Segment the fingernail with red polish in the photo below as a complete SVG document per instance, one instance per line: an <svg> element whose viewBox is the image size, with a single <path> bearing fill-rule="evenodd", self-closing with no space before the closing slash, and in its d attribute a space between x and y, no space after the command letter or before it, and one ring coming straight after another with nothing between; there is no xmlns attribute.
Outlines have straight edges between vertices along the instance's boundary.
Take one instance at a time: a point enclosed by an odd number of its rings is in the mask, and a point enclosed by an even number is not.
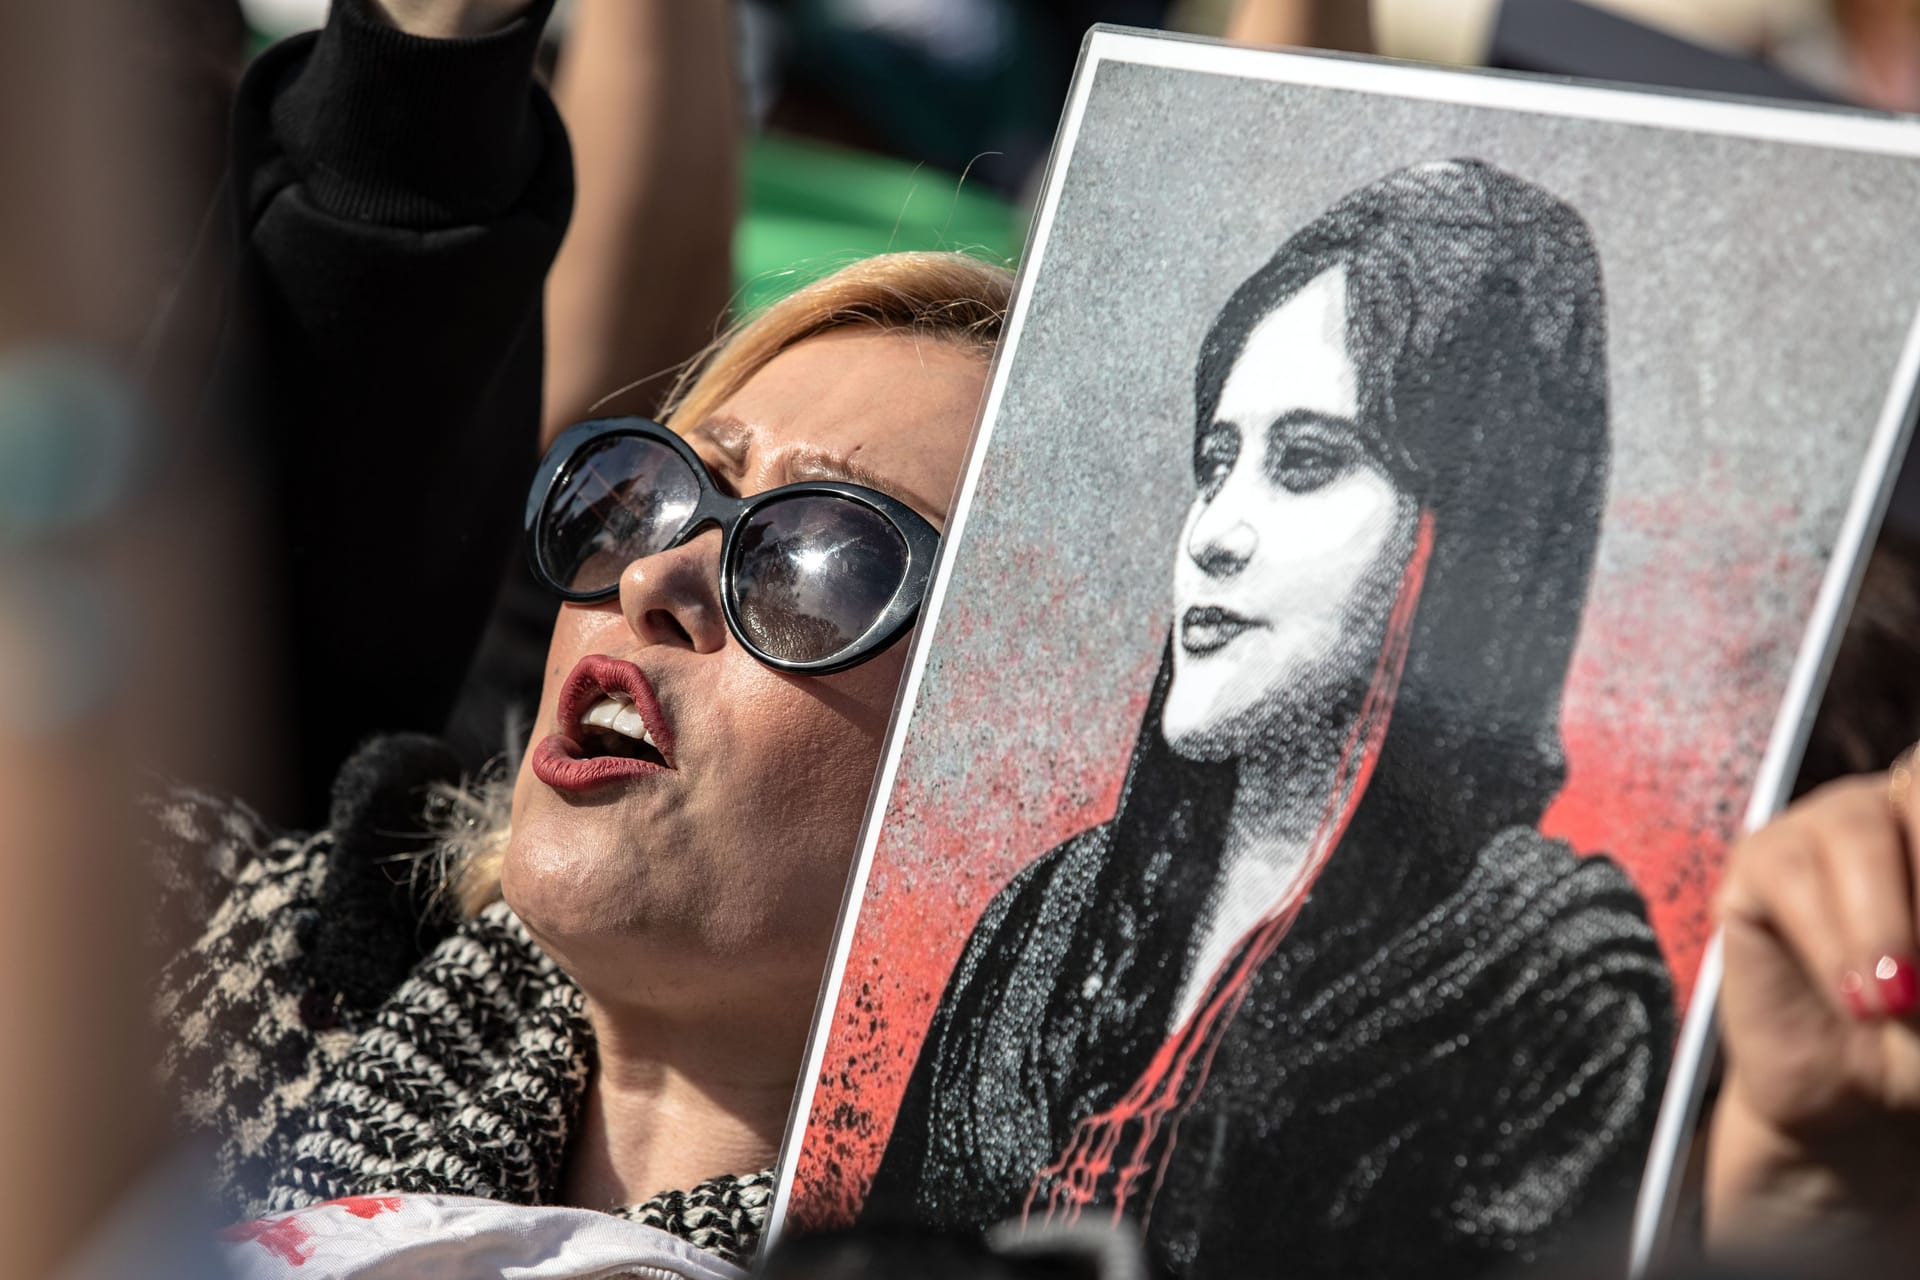
<svg viewBox="0 0 1920 1280"><path fill-rule="evenodd" d="M1859 971L1850 970L1843 974L1840 984L1840 992L1849 1011L1855 1019L1864 1021L1873 1017L1873 1011L1867 1002L1865 995L1865 979Z"/></svg>
<svg viewBox="0 0 1920 1280"><path fill-rule="evenodd" d="M1889 1015L1895 1017L1907 1017L1920 1008L1920 972L1912 958L1889 956L1881 957L1874 970L1882 1001Z"/></svg>

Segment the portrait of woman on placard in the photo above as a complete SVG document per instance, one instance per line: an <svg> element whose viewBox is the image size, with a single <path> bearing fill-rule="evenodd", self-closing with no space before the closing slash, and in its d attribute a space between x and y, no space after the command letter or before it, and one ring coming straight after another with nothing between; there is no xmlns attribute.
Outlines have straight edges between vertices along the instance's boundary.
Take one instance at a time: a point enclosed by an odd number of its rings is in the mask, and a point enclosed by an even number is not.
<svg viewBox="0 0 1920 1280"><path fill-rule="evenodd" d="M1485 163L1461 159L1400 170L1348 195L1290 239L1224 303L1204 337L1195 377L1192 505L1173 559L1173 627L1113 818L1043 854L999 893L976 925L929 1029L863 1214L956 1223L1137 1221L1159 1263L1182 1275L1469 1275L1550 1252L1584 1213L1623 1208L1644 1160L1674 1035L1671 983L1640 897L1619 867L1540 834L1539 820L1565 779L1559 710L1599 538L1609 459L1605 307L1599 260L1585 221L1555 196Z"/></svg>

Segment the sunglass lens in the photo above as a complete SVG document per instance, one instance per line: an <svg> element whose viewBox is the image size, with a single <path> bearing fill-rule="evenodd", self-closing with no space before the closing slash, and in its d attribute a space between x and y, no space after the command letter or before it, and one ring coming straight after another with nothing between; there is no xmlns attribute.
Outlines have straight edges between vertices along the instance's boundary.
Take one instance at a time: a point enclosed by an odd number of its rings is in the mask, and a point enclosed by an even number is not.
<svg viewBox="0 0 1920 1280"><path fill-rule="evenodd" d="M877 623L904 581L910 557L905 540L886 517L857 501L820 494L806 494L775 500L756 510L739 533L732 568L735 612L744 635L765 653L780 660L798 663L822 662L844 654Z"/></svg>
<svg viewBox="0 0 1920 1280"><path fill-rule="evenodd" d="M694 473L676 453L664 444L638 436L609 436L587 445L573 460L548 499L537 534L537 549L544 569L553 581L577 592L592 593L615 587L624 569L633 560L665 550L684 527L697 506L700 485Z"/></svg>

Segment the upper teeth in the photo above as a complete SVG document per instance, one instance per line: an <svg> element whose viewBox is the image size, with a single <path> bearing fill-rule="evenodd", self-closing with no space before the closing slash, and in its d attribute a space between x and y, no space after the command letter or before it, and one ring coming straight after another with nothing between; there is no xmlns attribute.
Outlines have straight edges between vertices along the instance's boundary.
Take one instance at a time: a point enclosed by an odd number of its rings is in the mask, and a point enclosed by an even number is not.
<svg viewBox="0 0 1920 1280"><path fill-rule="evenodd" d="M643 741L658 748L649 734L643 717L631 704L623 700L608 697L595 704L584 717L585 724L606 728L625 736Z"/></svg>

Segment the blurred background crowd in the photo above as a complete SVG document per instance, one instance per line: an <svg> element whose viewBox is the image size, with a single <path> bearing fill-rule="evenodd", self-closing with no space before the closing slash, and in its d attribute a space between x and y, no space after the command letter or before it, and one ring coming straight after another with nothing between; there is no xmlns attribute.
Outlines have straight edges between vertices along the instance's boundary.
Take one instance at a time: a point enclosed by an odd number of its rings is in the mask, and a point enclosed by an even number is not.
<svg viewBox="0 0 1920 1280"><path fill-rule="evenodd" d="M734 7L740 121L746 133L742 216L734 241L745 305L765 301L791 265L873 247L918 247L937 236L1013 258L1025 229L1025 201L1036 190L1084 31L1095 22L1235 38L1253 43L1327 47L1405 58L1857 103L1894 112L1920 108L1920 7L1896 0L1352 0L739 0ZM200 55L237 60L271 40L320 25L326 0L184 0L201 11ZM548 29L548 68L558 68L577 29L594 30L593 0L562 0Z"/></svg>
<svg viewBox="0 0 1920 1280"><path fill-rule="evenodd" d="M351 657L302 641L302 623L276 606L276 504L293 478L254 439L270 389L223 387L211 368L231 320L220 254L228 105L251 59L274 41L323 21L325 0L13 0L0 7L0 596L0 1277L44 1274L73 1253L164 1145L146 1090L145 949L154 937L124 798L163 773L241 792L285 822L313 821L331 767L368 728L410 728L407 688L375 688L359 706L339 701ZM561 0L548 31L543 65L574 143L579 188L573 223L548 289L546 432L599 410L646 412L715 333L715 315L746 313L856 256L891 249L963 247L1016 263L1085 29L1096 22L1402 57L1909 111L1920 109L1920 3L1901 0L970 0ZM1807 778L1885 766L1881 742L1910 740L1920 722L1920 585L1910 547L1920 535L1920 468L1908 467L1835 680L1852 705L1884 721L1820 738ZM476 590L504 604L469 676L483 685L546 626L540 611L514 632L514 570L479 565ZM503 675L455 739L483 758L516 694ZM365 574L404 577L403 546Z"/></svg>

